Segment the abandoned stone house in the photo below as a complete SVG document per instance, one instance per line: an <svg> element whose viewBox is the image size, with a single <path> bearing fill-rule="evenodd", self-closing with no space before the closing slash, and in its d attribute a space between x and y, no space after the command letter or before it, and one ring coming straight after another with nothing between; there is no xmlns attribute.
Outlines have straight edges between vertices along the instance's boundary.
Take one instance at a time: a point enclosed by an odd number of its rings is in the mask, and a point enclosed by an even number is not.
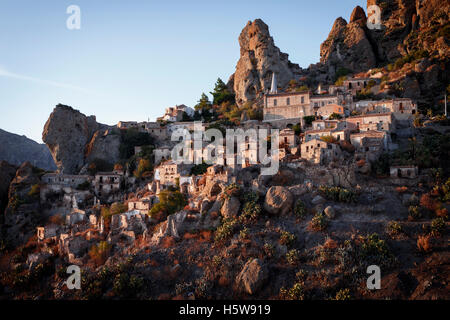
<svg viewBox="0 0 450 320"><path fill-rule="evenodd" d="M117 128L122 129L127 129L134 128L138 129L139 127L139 123L136 121L119 121L117 125Z"/></svg>
<svg viewBox="0 0 450 320"><path fill-rule="evenodd" d="M87 175L72 175L53 173L48 173L44 175L43 175L41 179L42 183L49 185L66 186L74 188L78 187L79 185L90 181L90 177Z"/></svg>
<svg viewBox="0 0 450 320"><path fill-rule="evenodd" d="M195 114L193 109L182 104L183 105L177 105L173 107L170 107L166 108L165 113L163 116L158 118L158 120L160 120L170 122L175 122L183 120L183 115L185 112L187 116L191 117Z"/></svg>
<svg viewBox="0 0 450 320"><path fill-rule="evenodd" d="M290 129L291 128L288 128L281 130L279 134L279 142L280 146L286 146L291 148L296 146L298 142L297 138L295 134L294 130Z"/></svg>
<svg viewBox="0 0 450 320"><path fill-rule="evenodd" d="M156 122L146 122L144 126L147 133L154 138L158 140L164 140L168 138L168 130L166 126L162 126L160 123Z"/></svg>
<svg viewBox="0 0 450 320"><path fill-rule="evenodd" d="M342 93L340 94L347 92L347 90L345 86L343 85L329 85L327 90L330 95L335 95L339 93Z"/></svg>
<svg viewBox="0 0 450 320"><path fill-rule="evenodd" d="M205 184L206 185L210 184L214 182L222 182L226 184L229 184L235 182L236 180L233 169L227 166L220 165L216 164L211 166L207 168L207 171L205 175L206 179Z"/></svg>
<svg viewBox="0 0 450 320"><path fill-rule="evenodd" d="M351 78L343 81L343 85L346 89L347 91L351 92L354 96L360 91L365 88L366 88L370 81L375 81L375 83L379 83L380 81L379 79L373 78Z"/></svg>
<svg viewBox="0 0 450 320"><path fill-rule="evenodd" d="M198 192L199 192L199 188L198 183L201 177L200 176L196 176L192 175L194 176L180 176L180 192L184 194L194 194Z"/></svg>
<svg viewBox="0 0 450 320"><path fill-rule="evenodd" d="M321 120L316 120L312 121L312 130L331 129L335 128L338 126L339 120L333 120L323 119L319 119Z"/></svg>
<svg viewBox="0 0 450 320"><path fill-rule="evenodd" d="M64 254L67 256L69 263L78 264L82 264L82 258L88 251L92 243L84 238L81 234L74 235L70 235L64 232L64 234L60 234L58 244L59 252Z"/></svg>
<svg viewBox="0 0 450 320"><path fill-rule="evenodd" d="M352 123L361 131L370 131L374 130L391 132L395 132L395 121L393 117L392 113L385 113L381 114L367 114L359 116L350 117L346 118L347 123Z"/></svg>
<svg viewBox="0 0 450 320"><path fill-rule="evenodd" d="M355 157L357 161L363 159L367 161L374 161L378 159L383 152L388 150L388 134L383 131L367 131L359 133L351 134L350 139L351 144L355 147Z"/></svg>
<svg viewBox="0 0 450 320"><path fill-rule="evenodd" d="M396 178L406 178L413 179L417 177L419 172L418 167L414 165L404 165L402 166L391 166L390 169L390 176Z"/></svg>
<svg viewBox="0 0 450 320"><path fill-rule="evenodd" d="M56 225L46 225L48 226L43 226L37 227L37 236L38 240L42 241L44 240L53 238L55 240L58 235L58 234L60 227Z"/></svg>
<svg viewBox="0 0 450 320"><path fill-rule="evenodd" d="M339 145L333 143L329 143L322 140L316 139L301 144L301 158L302 158L317 164L326 164L336 159L341 155L341 151Z"/></svg>
<svg viewBox="0 0 450 320"><path fill-rule="evenodd" d="M172 160L167 161L163 162L155 169L155 180L158 180L161 188L163 189L169 186L175 186L179 179L182 168L182 164L179 164Z"/></svg>
<svg viewBox="0 0 450 320"><path fill-rule="evenodd" d="M325 137L329 136L333 137L336 141L348 141L350 136L350 129L345 128L345 129L330 128L330 129L309 130L304 133L304 142L306 142L310 141L314 139L320 139L321 137Z"/></svg>
<svg viewBox="0 0 450 320"><path fill-rule="evenodd" d="M123 180L123 175L112 172L97 172L94 177L93 183L96 195L100 197L111 193L120 190L121 184Z"/></svg>
<svg viewBox="0 0 450 320"><path fill-rule="evenodd" d="M154 195L150 195L143 198L130 200L128 202L128 210L131 211L135 210L145 214L151 209L154 204L159 202L159 198Z"/></svg>
<svg viewBox="0 0 450 320"><path fill-rule="evenodd" d="M70 213L67 214L65 218L66 218L66 222L65 220L66 225L72 226L78 223L82 222L86 220L86 213L84 210L76 209L78 208L73 208Z"/></svg>
<svg viewBox="0 0 450 320"><path fill-rule="evenodd" d="M336 114L342 117L342 118L345 116L344 111L344 107L340 105L336 104L327 104L329 105L322 106L318 108L318 109L314 111L316 116L322 117L324 119L328 119L332 114Z"/></svg>
<svg viewBox="0 0 450 320"><path fill-rule="evenodd" d="M414 115L417 111L417 106L411 99L407 98L394 98L396 99L376 101L369 103L369 104L366 110L367 113L387 113L389 112L397 114L398 117L402 114L409 115Z"/></svg>
<svg viewBox="0 0 450 320"><path fill-rule="evenodd" d="M162 162L171 158L171 148L167 147L161 147L153 150L154 159L154 163L155 165L159 165Z"/></svg>
<svg viewBox="0 0 450 320"><path fill-rule="evenodd" d="M142 213L138 210L133 210L121 214L113 215L111 220L110 231L107 237L107 241L110 243L114 243L116 244L122 240L129 242L136 240L136 237L143 234L147 232L147 215Z"/></svg>

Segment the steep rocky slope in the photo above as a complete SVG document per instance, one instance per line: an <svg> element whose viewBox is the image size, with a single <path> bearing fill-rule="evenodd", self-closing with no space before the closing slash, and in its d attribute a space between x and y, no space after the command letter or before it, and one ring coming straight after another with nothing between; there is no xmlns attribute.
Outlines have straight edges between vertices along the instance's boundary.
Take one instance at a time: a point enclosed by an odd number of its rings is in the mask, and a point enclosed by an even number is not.
<svg viewBox="0 0 450 320"><path fill-rule="evenodd" d="M0 216L2 215L7 203L8 203L8 196L9 186L11 182L15 175L17 168L13 165L12 165L5 161L0 161ZM1 222L1 217L0 220Z"/></svg>
<svg viewBox="0 0 450 320"><path fill-rule="evenodd" d="M296 64L291 63L288 58L288 54L281 52L279 48L275 46L274 41L269 32L268 26L261 19L257 19L253 22L249 21L239 36L240 52L240 58L237 64L235 73L230 77L229 86L233 88L236 94L236 100L238 105L242 105L247 101L261 97L264 92L270 88L272 73L276 74L279 86L283 87L287 85L290 80L298 77L301 73L301 68Z"/></svg>
<svg viewBox="0 0 450 320"><path fill-rule="evenodd" d="M43 172L36 168L29 162L24 162L18 169L9 187L8 196L8 204L4 213L3 237L9 245L17 246L27 241L29 237L33 235L39 222L41 222L42 216L40 208L39 193L40 174Z"/></svg>
<svg viewBox="0 0 450 320"><path fill-rule="evenodd" d="M44 127L43 134L43 140L47 145L58 168L59 172L69 174L77 174L87 164L97 159L103 160L109 163L113 164L118 161L119 157L120 135L115 133L113 128L107 126L96 122L95 116L87 116L68 106L58 104L50 115Z"/></svg>
<svg viewBox="0 0 450 320"><path fill-rule="evenodd" d="M0 129L0 160L4 160L15 165L19 165L26 161L30 161L33 165L46 170L55 170L56 168L50 152L45 144L40 144L26 137L11 133Z"/></svg>

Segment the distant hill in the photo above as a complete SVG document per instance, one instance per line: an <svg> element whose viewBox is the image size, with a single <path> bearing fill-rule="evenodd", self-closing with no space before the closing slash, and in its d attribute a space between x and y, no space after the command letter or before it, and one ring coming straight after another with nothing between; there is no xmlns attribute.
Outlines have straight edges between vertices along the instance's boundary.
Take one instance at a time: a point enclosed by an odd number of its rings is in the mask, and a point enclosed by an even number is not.
<svg viewBox="0 0 450 320"><path fill-rule="evenodd" d="M25 136L22 136L5 131L0 128L0 161L3 160L15 165L21 165L23 162L28 161L35 166L47 170L57 170L54 161L48 148L45 144L40 144L35 141L30 139Z"/></svg>

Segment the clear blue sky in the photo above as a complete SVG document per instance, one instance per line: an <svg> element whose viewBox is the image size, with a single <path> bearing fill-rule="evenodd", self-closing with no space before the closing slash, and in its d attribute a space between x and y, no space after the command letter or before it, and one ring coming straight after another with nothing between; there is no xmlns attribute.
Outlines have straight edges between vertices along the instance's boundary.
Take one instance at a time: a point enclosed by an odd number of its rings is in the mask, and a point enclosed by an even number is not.
<svg viewBox="0 0 450 320"><path fill-rule="evenodd" d="M203 91L209 94L218 76L226 82L235 69L239 54L238 35L247 22L261 17L269 26L270 32L279 48L290 55L290 60L304 67L319 61L319 46L326 38L335 19L340 16L348 20L353 8L358 4L365 9L366 0L322 0L312 1L300 0L286 1L280 0L172 1L143 1L44 0L40 1L2 0L0 4L0 128L8 131L26 136L40 142L44 124L55 105L60 103L72 106L87 115L96 114L98 122L114 124L121 120L153 120L162 114L164 108L177 104L194 105ZM73 3L81 8L81 30L67 30L66 25L67 15L66 8Z"/></svg>

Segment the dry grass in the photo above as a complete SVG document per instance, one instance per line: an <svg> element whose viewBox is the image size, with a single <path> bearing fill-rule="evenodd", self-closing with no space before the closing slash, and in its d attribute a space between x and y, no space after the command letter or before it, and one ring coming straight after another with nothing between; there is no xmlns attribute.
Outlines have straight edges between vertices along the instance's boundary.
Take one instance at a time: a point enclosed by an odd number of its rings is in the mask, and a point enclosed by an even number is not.
<svg viewBox="0 0 450 320"><path fill-rule="evenodd" d="M323 245L324 248L329 249L336 249L338 247L338 243L334 240L330 238L327 238Z"/></svg>
<svg viewBox="0 0 450 320"><path fill-rule="evenodd" d="M174 246L175 244L175 239L173 237L169 236L164 238L163 238L161 242L161 246L164 248L169 248Z"/></svg>
<svg viewBox="0 0 450 320"><path fill-rule="evenodd" d="M417 241L417 247L419 251L423 252L427 252L431 251L432 247L431 240L431 235L419 235Z"/></svg>
<svg viewBox="0 0 450 320"><path fill-rule="evenodd" d="M430 196L430 194L423 194L421 197L420 201L420 205L425 208L431 211L435 211L437 208L437 201Z"/></svg>

